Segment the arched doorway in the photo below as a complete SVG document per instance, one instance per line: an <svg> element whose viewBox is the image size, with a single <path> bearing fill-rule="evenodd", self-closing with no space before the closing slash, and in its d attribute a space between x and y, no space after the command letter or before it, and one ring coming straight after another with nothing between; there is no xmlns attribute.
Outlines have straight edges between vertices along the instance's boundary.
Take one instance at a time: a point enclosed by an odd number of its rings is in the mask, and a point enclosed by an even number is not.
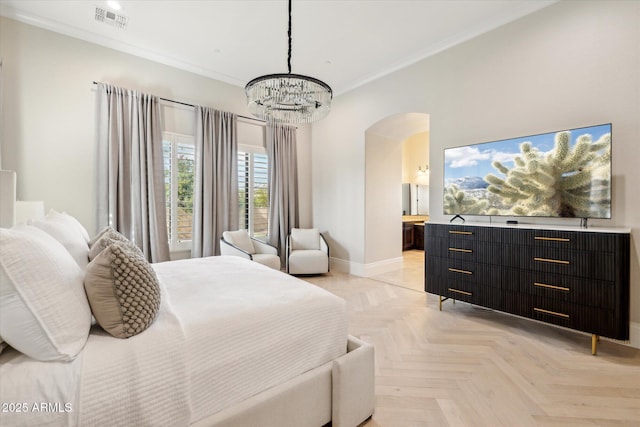
<svg viewBox="0 0 640 427"><path fill-rule="evenodd" d="M424 113L402 113L387 117L375 123L365 131L365 221L364 229L365 241L364 255L366 268L365 276L373 276L402 268L402 191L403 173L403 144L417 135L425 135L428 139L429 127L429 115ZM428 164L428 145L423 159L416 159L425 169ZM414 173L419 172L416 166Z"/></svg>

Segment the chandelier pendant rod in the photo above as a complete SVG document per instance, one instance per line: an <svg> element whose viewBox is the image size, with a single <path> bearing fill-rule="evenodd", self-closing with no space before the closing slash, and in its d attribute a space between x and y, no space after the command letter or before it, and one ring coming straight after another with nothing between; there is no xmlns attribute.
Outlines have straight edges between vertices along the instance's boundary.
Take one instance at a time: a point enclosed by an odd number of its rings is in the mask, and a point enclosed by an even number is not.
<svg viewBox="0 0 640 427"><path fill-rule="evenodd" d="M288 73L291 74L291 69L292 43L292 0L288 0Z"/></svg>

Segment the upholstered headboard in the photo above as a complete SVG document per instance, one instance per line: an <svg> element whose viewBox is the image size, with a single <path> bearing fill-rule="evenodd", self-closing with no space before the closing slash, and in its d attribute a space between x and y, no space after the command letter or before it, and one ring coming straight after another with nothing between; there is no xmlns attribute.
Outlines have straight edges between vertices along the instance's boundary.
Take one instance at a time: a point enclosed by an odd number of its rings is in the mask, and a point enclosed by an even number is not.
<svg viewBox="0 0 640 427"><path fill-rule="evenodd" d="M17 224L23 223L30 219L42 218L45 214L43 201L22 201L16 200L16 185L17 181L16 172L7 170L0 170L0 227L6 228L10 228Z"/></svg>

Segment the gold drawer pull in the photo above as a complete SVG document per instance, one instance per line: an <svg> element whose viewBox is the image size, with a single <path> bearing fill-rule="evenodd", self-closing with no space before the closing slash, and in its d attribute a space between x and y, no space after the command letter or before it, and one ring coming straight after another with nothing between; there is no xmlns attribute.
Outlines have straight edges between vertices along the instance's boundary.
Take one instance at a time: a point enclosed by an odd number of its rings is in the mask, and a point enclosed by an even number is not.
<svg viewBox="0 0 640 427"><path fill-rule="evenodd" d="M468 235L472 235L473 233L474 232L464 231L455 231L449 230L449 233L452 234Z"/></svg>
<svg viewBox="0 0 640 427"><path fill-rule="evenodd" d="M567 291L567 292L570 291L570 288L566 287L557 286L546 284L535 282L532 284L535 286L547 288L556 290Z"/></svg>
<svg viewBox="0 0 640 427"><path fill-rule="evenodd" d="M549 237L535 236L534 239L535 240L549 241L566 242L570 242L570 239L568 238L561 238Z"/></svg>
<svg viewBox="0 0 640 427"><path fill-rule="evenodd" d="M449 251L458 252L468 253L472 253L473 251L468 249L452 248L450 246Z"/></svg>
<svg viewBox="0 0 640 427"><path fill-rule="evenodd" d="M547 310L538 308L534 308L534 312L535 311L556 316L564 318L569 318L569 315L552 311Z"/></svg>
<svg viewBox="0 0 640 427"><path fill-rule="evenodd" d="M449 291L456 293L463 294L468 296L472 296L472 293L455 289L451 288L448 288Z"/></svg>
<svg viewBox="0 0 640 427"><path fill-rule="evenodd" d="M463 270L452 268L448 268L449 271L453 272L466 274L471 275L473 274L473 272L465 270Z"/></svg>
<svg viewBox="0 0 640 427"><path fill-rule="evenodd" d="M535 257L534 258L535 261L544 262L554 263L567 265L571 263L570 262L565 260L559 260L543 258Z"/></svg>

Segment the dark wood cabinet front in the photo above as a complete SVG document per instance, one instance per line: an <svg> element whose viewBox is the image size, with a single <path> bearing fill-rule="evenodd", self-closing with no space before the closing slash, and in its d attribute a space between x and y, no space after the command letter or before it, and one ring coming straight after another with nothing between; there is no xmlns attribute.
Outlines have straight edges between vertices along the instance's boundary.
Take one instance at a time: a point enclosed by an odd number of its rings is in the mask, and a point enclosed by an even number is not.
<svg viewBox="0 0 640 427"><path fill-rule="evenodd" d="M421 224L414 224L414 247L415 249L424 250L424 223L419 223Z"/></svg>
<svg viewBox="0 0 640 427"><path fill-rule="evenodd" d="M424 223L403 222L403 251L407 250L414 249L424 250Z"/></svg>
<svg viewBox="0 0 640 427"><path fill-rule="evenodd" d="M403 251L406 250L412 249L414 245L414 228L413 223L408 223L404 222L402 230L403 240Z"/></svg>

